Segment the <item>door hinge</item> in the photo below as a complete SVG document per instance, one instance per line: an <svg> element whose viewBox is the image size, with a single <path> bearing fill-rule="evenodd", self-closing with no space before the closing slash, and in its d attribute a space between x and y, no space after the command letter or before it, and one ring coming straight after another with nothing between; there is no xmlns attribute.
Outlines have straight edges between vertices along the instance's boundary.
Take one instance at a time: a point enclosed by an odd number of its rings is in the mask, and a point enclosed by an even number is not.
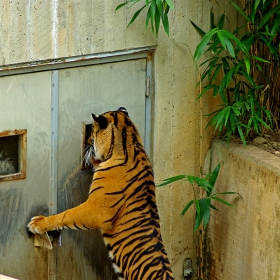
<svg viewBox="0 0 280 280"><path fill-rule="evenodd" d="M146 76L146 80L145 81L146 83L145 96L148 97L150 96L150 77L148 76Z"/></svg>

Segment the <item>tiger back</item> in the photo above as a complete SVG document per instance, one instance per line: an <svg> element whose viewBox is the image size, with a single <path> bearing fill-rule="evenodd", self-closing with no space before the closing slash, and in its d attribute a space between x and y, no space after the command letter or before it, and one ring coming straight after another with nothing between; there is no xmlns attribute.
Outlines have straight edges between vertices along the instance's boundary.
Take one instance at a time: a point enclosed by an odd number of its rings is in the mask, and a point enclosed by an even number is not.
<svg viewBox="0 0 280 280"><path fill-rule="evenodd" d="M50 217L37 216L32 219L28 226L30 231L37 233L42 233L46 231L65 228L78 229L87 229L100 228L115 271L120 279L133 280L174 279L161 237L159 216L156 203L155 188L152 166L144 149L142 141L136 128L123 107L116 111L112 111L99 115L92 115L94 121L89 142L92 152L87 154L91 156L91 161L95 166L95 170L87 201L76 207Z"/></svg>

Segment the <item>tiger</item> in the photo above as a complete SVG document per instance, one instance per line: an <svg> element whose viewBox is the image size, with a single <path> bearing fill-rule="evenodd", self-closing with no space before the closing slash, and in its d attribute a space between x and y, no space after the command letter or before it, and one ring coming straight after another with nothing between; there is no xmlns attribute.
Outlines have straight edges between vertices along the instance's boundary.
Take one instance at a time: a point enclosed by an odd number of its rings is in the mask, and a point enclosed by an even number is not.
<svg viewBox="0 0 280 280"><path fill-rule="evenodd" d="M87 200L78 206L55 215L47 217L43 216L33 217L27 226L30 231L35 234L42 234L48 231L67 229L88 230L98 228L100 229L115 272L119 280L170 280L174 279L169 260L163 244L160 228L160 221L156 202L154 176L152 166L145 150L137 128L131 120L124 106L115 111L109 111L102 114L92 114L93 122L91 134L88 140L91 149L89 161L94 165L94 173Z"/></svg>

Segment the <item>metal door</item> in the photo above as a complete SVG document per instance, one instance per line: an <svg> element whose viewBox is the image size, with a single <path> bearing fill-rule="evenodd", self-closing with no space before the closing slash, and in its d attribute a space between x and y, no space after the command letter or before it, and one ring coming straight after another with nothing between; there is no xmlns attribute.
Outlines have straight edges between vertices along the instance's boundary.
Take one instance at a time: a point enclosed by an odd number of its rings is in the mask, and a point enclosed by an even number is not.
<svg viewBox="0 0 280 280"><path fill-rule="evenodd" d="M29 238L26 227L28 220L34 215L39 213L48 214L49 202L50 170L51 124L51 72L43 72L41 73L17 75L0 78L0 132L23 129L27 129L26 166L26 179L0 181L0 273L22 279L47 279L48 268L47 264L48 256L48 252L44 250L34 250L32 240ZM19 157L22 157L25 151L20 151ZM3 156L2 161L9 160Z"/></svg>
<svg viewBox="0 0 280 280"><path fill-rule="evenodd" d="M81 149L83 141L82 129L83 123L92 123L91 113L100 113L111 110L115 110L122 106L126 107L131 117L137 124L143 136L145 129L145 93L146 59L110 63L91 66L60 70L58 74L58 178L58 212L77 205L86 199L92 177L91 170L81 170ZM114 279L110 263L102 239L98 230L89 232L83 231L71 231L67 230L62 232L62 247L57 249L57 279Z"/></svg>
<svg viewBox="0 0 280 280"><path fill-rule="evenodd" d="M0 273L20 279L101 279L115 279L102 238L98 230L86 231L76 231L66 230L62 231L59 242L55 237L53 250L49 252L44 249L33 247L33 239L26 233L26 224L32 216L40 214L54 214L82 203L87 197L92 175L91 170L81 168L81 159L84 137L84 125L91 123L91 113L100 113L111 110L115 110L122 106L126 107L132 120L136 123L143 138L147 139L146 132L146 92L147 58L141 58L125 61L106 63L28 74L15 75L1 78L0 101L1 114L0 131L15 129L27 129L27 170L26 179L13 181L0 182L0 217L2 225L0 229Z"/></svg>

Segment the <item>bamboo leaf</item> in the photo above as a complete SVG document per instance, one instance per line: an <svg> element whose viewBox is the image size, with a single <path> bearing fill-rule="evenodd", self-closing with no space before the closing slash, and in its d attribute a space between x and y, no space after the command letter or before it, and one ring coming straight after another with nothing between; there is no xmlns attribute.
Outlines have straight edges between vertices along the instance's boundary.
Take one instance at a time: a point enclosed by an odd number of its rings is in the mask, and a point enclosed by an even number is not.
<svg viewBox="0 0 280 280"><path fill-rule="evenodd" d="M229 206L233 206L233 205L222 199L218 197L212 196L212 199L216 200L224 204Z"/></svg>
<svg viewBox="0 0 280 280"><path fill-rule="evenodd" d="M217 34L221 44L222 45L225 50L226 48L225 40L221 32L218 31Z"/></svg>
<svg viewBox="0 0 280 280"><path fill-rule="evenodd" d="M195 203L195 200L191 200L184 208L181 214L183 216L187 211L190 207L192 205Z"/></svg>
<svg viewBox="0 0 280 280"><path fill-rule="evenodd" d="M180 175L172 177L165 179L163 179L164 182L158 185L157 186L157 187L161 187L162 186L167 185L176 181L181 180L187 177L185 176L187 175Z"/></svg>
<svg viewBox="0 0 280 280"><path fill-rule="evenodd" d="M200 35L204 36L206 33L201 29L192 21L190 20L191 23L195 29Z"/></svg>
<svg viewBox="0 0 280 280"><path fill-rule="evenodd" d="M269 49L271 53L276 54L277 52L274 46L268 41L266 37L261 34L259 34L259 38L266 44Z"/></svg>
<svg viewBox="0 0 280 280"><path fill-rule="evenodd" d="M213 188L216 182L217 178L218 177L221 165L221 163L219 163L216 167L213 172L212 171L209 179L209 182L212 187Z"/></svg>
<svg viewBox="0 0 280 280"><path fill-rule="evenodd" d="M116 11L122 7L128 4L130 2L125 2L120 4L115 8L115 12Z"/></svg>
<svg viewBox="0 0 280 280"><path fill-rule="evenodd" d="M210 203L210 208L215 209L213 210L219 211L216 207L211 204Z"/></svg>
<svg viewBox="0 0 280 280"><path fill-rule="evenodd" d="M252 56L252 58L261 62L270 63L270 61L264 59L257 56Z"/></svg>
<svg viewBox="0 0 280 280"><path fill-rule="evenodd" d="M206 92L210 90L214 87L216 86L212 84L209 85L203 88L202 92L200 93L196 100L200 99Z"/></svg>
<svg viewBox="0 0 280 280"><path fill-rule="evenodd" d="M234 49L232 44L229 39L225 37L224 39L225 41L226 46L229 52L232 57L235 57L235 54Z"/></svg>
<svg viewBox="0 0 280 280"><path fill-rule="evenodd" d="M164 29L167 35L169 36L169 21L167 13L168 13L169 8L168 8L163 15L162 24L163 22Z"/></svg>
<svg viewBox="0 0 280 280"><path fill-rule="evenodd" d="M218 26L219 29L222 29L224 25L225 15L225 13L223 13L219 21Z"/></svg>
<svg viewBox="0 0 280 280"><path fill-rule="evenodd" d="M259 5L261 0L255 0L254 7L254 9L256 12Z"/></svg>
<svg viewBox="0 0 280 280"><path fill-rule="evenodd" d="M244 145L246 145L246 141L244 135L244 134L240 125L241 124L237 124L237 129L242 141Z"/></svg>
<svg viewBox="0 0 280 280"><path fill-rule="evenodd" d="M247 53L248 51L246 47L238 38L228 31L226 30L222 30L220 31L224 34L223 35L234 41L239 47L243 52Z"/></svg>
<svg viewBox="0 0 280 280"><path fill-rule="evenodd" d="M163 4L162 0L156 0L156 2L157 10L158 10L160 15L162 15L163 9Z"/></svg>
<svg viewBox="0 0 280 280"><path fill-rule="evenodd" d="M219 94L221 94L224 89L227 88L232 78L233 73L235 69L233 68L231 68L226 74L222 80L219 88ZM223 100L225 104L227 104L227 100Z"/></svg>
<svg viewBox="0 0 280 280"><path fill-rule="evenodd" d="M193 184L194 181L198 186L199 186L203 188L207 191L210 191L211 193L212 187L209 183L209 182L204 179L194 176L187 176L188 179L191 184Z"/></svg>
<svg viewBox="0 0 280 280"><path fill-rule="evenodd" d="M174 6L172 0L165 0L165 1L169 7L173 10L174 10Z"/></svg>
<svg viewBox="0 0 280 280"><path fill-rule="evenodd" d="M278 12L276 17L275 20L275 21L272 27L271 32L273 34L277 34L279 32L280 26L280 13Z"/></svg>
<svg viewBox="0 0 280 280"><path fill-rule="evenodd" d="M280 10L280 5L276 5L273 9L268 12L267 14L263 15L263 17L259 24L259 27L262 27L273 15L273 14L279 10Z"/></svg>
<svg viewBox="0 0 280 280"><path fill-rule="evenodd" d="M231 194L229 195L234 194L239 194L235 192L219 192L214 194L216 195L220 194L218 195L222 194L226 194L228 195Z"/></svg>
<svg viewBox="0 0 280 280"><path fill-rule="evenodd" d="M234 7L246 20L250 22L250 18L242 11L244 10L241 10L239 6L238 6L233 2L230 3L234 6Z"/></svg>
<svg viewBox="0 0 280 280"><path fill-rule="evenodd" d="M215 70L211 79L212 84L216 79L219 72L222 66L222 64L218 64L218 65Z"/></svg>
<svg viewBox="0 0 280 280"><path fill-rule="evenodd" d="M155 13L155 21L156 35L158 34L160 24L161 14L158 8L156 6Z"/></svg>
<svg viewBox="0 0 280 280"><path fill-rule="evenodd" d="M206 33L202 40L198 45L196 48L194 56L194 60L197 61L201 56L207 45L213 36L217 31L218 29L216 28L211 30L207 33Z"/></svg>
<svg viewBox="0 0 280 280"><path fill-rule="evenodd" d="M138 16L140 13L146 6L143 6L143 7L136 11L132 18L131 19L128 25L129 27L131 25Z"/></svg>
<svg viewBox="0 0 280 280"><path fill-rule="evenodd" d="M250 61L248 57L246 56L244 59L245 64L247 73L248 73L249 76L250 72Z"/></svg>
<svg viewBox="0 0 280 280"><path fill-rule="evenodd" d="M266 123L260 118L256 116L254 117L263 125L267 128L271 130L272 130L268 124Z"/></svg>
<svg viewBox="0 0 280 280"><path fill-rule="evenodd" d="M203 222L203 226L205 229L207 225L209 220L210 214L210 199L206 199L204 209Z"/></svg>
<svg viewBox="0 0 280 280"><path fill-rule="evenodd" d="M201 209L200 210L200 205L198 200L195 200L196 211L199 217L200 213Z"/></svg>

